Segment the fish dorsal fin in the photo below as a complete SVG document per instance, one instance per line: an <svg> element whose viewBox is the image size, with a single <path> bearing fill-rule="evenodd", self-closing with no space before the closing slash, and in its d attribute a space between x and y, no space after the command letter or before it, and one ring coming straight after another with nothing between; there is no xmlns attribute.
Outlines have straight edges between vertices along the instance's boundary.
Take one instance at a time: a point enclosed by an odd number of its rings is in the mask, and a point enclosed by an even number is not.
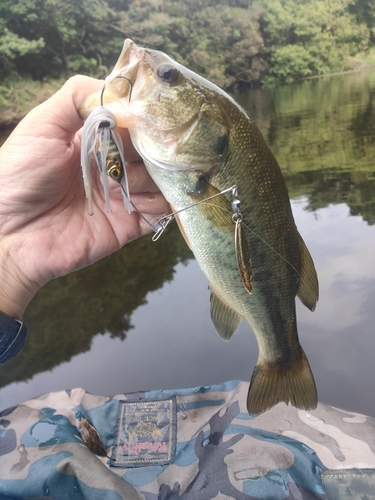
<svg viewBox="0 0 375 500"><path fill-rule="evenodd" d="M315 267L311 256L300 234L298 232L298 237L301 259L301 279L297 294L303 304L312 311L314 311L319 297L319 288L317 275Z"/></svg>
<svg viewBox="0 0 375 500"><path fill-rule="evenodd" d="M223 340L228 341L233 335L237 329L242 319L242 317L222 300L214 291L210 286L211 292L210 300L211 308L211 318L215 328L219 335Z"/></svg>

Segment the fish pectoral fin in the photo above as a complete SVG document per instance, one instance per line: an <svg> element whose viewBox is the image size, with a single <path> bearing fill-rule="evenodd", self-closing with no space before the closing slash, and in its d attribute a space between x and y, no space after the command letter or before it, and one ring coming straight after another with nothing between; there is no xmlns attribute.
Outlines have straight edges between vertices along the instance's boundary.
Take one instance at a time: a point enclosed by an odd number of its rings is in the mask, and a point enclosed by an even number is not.
<svg viewBox="0 0 375 500"><path fill-rule="evenodd" d="M317 274L312 258L300 234L298 232L298 238L300 250L301 262L301 279L297 294L303 304L312 311L314 311L319 297L319 288Z"/></svg>
<svg viewBox="0 0 375 500"><path fill-rule="evenodd" d="M210 286L211 292L210 298L211 310L211 318L215 328L219 335L223 340L228 341L233 335L237 329L243 317L240 315L224 302L214 291Z"/></svg>
<svg viewBox="0 0 375 500"><path fill-rule="evenodd" d="M262 363L258 363L254 370L251 381L247 398L247 407L248 411L251 416L256 416L272 407L280 402L290 403L295 407L306 410L311 410L316 408L317 404L317 393L315 383L308 360L301 348L301 358L289 366L273 365Z"/></svg>

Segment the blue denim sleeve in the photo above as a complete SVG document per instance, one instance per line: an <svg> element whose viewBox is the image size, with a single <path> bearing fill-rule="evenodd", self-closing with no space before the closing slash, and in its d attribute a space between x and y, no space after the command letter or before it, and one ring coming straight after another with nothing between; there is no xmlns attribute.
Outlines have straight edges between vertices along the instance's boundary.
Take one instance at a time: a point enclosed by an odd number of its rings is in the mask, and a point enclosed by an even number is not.
<svg viewBox="0 0 375 500"><path fill-rule="evenodd" d="M25 343L28 331L27 326L21 321L10 317L4 313L0 311L0 365L5 363L17 355L23 347Z"/></svg>

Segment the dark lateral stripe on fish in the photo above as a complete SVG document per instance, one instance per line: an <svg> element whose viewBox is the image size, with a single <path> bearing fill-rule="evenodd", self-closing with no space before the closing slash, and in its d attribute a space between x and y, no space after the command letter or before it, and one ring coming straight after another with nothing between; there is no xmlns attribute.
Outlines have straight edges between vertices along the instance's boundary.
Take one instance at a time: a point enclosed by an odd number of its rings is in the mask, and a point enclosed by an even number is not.
<svg viewBox="0 0 375 500"><path fill-rule="evenodd" d="M249 389L247 400L247 408L250 415L256 416L272 407L280 402L290 403L295 407L306 410L311 410L316 408L317 404L317 392L315 382L305 353L301 351L302 357L291 366L269 366L259 363L254 370Z"/></svg>

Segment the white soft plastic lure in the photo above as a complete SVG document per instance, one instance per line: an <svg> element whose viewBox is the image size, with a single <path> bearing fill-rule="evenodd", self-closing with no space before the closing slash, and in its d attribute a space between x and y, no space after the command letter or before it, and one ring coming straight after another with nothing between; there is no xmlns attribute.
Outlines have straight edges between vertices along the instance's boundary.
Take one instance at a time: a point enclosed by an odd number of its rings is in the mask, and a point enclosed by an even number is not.
<svg viewBox="0 0 375 500"><path fill-rule="evenodd" d="M91 216L93 213L92 188L91 170L92 156L94 157L100 172L103 186L107 212L110 212L110 204L108 178L106 166L108 152L112 141L115 145L121 158L122 168L122 174L118 181L121 187L125 209L129 214L132 210L130 198L122 140L120 134L115 130L116 124L115 117L112 112L107 109L103 106L98 106L87 118L83 126L81 152L81 163L83 175L86 196L88 200L88 211Z"/></svg>

